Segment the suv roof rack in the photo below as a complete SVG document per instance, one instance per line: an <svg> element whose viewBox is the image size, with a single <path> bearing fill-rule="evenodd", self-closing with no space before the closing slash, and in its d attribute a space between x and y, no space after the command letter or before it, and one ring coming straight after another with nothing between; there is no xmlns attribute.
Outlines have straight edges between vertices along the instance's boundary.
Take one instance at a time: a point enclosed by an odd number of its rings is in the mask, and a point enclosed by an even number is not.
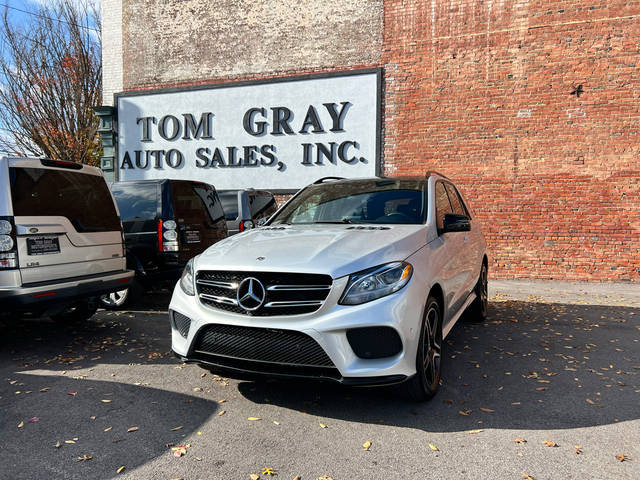
<svg viewBox="0 0 640 480"><path fill-rule="evenodd" d="M450 180L448 177L436 171L430 170L432 171L428 171L425 173L425 177L428 178L433 175L437 175L449 180Z"/></svg>
<svg viewBox="0 0 640 480"><path fill-rule="evenodd" d="M316 184L321 184L328 180L341 180L345 179L344 177L328 176L327 177L323 177L313 182L314 186Z"/></svg>

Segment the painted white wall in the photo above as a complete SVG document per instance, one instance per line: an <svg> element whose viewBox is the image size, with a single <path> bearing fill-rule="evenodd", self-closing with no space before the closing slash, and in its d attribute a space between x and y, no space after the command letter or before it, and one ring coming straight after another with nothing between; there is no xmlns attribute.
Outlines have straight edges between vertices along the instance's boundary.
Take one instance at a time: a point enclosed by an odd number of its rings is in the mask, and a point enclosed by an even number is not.
<svg viewBox="0 0 640 480"><path fill-rule="evenodd" d="M378 95L378 77L375 72L340 76L307 78L299 80L126 96L118 96L118 156L119 180L130 180L164 178L199 180L209 183L220 189L246 188L283 189L297 189L325 176L358 177L374 176L376 172L377 121L380 110ZM205 112L211 112L211 138L184 138L184 114L191 114L197 122ZM237 147L236 161L245 156L244 147L255 146L258 151L255 155L257 165L223 166L219 163L211 166L214 153L217 147L225 164L230 164L229 147ZM258 114L253 119L268 121L267 130L262 136L252 136L243 127L243 117L251 108L265 108L267 119ZM293 114L290 124L293 134L273 134L273 109L286 106ZM313 127L307 127L308 133L300 133L311 105L315 108L324 133L312 133ZM349 103L343 118L343 131L331 132L334 122L325 103L336 105L334 112L341 112L343 102ZM322 166L316 163L316 142L330 147L331 142L335 143L335 163L323 157ZM310 165L303 164L304 143L312 145ZM143 141L143 125L146 121L150 125L148 141ZM269 145L268 151L274 151L275 161L260 151L264 145ZM345 145L344 156L349 162L337 158L340 145ZM165 117L166 127L163 139L158 128ZM165 160L170 150L170 161L176 168L171 167ZM147 152L165 151L160 155ZM155 121L142 119L154 116ZM179 125L179 133L174 124Z"/></svg>
<svg viewBox="0 0 640 480"><path fill-rule="evenodd" d="M123 64L122 31L122 0L101 0L102 32L103 105L114 106L114 93L123 91Z"/></svg>

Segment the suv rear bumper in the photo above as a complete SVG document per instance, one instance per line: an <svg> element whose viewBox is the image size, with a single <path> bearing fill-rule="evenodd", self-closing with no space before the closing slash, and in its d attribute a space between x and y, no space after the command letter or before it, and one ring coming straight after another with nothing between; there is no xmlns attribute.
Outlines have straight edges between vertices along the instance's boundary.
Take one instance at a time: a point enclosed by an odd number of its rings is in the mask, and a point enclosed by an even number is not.
<svg viewBox="0 0 640 480"><path fill-rule="evenodd" d="M21 309L52 305L62 303L70 303L76 300L105 294L124 289L130 285L134 272L129 270L76 277L50 282L42 282L25 284L20 287L0 287L0 303L4 307Z"/></svg>

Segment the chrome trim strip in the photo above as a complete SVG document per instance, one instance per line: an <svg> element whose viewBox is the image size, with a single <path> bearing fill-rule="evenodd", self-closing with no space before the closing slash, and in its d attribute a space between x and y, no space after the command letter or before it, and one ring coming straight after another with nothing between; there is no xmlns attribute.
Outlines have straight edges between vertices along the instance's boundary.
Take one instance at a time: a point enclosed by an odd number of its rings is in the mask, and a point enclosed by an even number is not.
<svg viewBox="0 0 640 480"><path fill-rule="evenodd" d="M226 297L222 297L211 295L200 293L199 298L213 301L217 303L221 303L224 304L237 306L238 304L237 300L235 299L230 298Z"/></svg>
<svg viewBox="0 0 640 480"><path fill-rule="evenodd" d="M332 286L322 285L272 285L267 287L267 291L296 291L301 290L299 291L308 290L330 290Z"/></svg>
<svg viewBox="0 0 640 480"><path fill-rule="evenodd" d="M313 300L311 301L279 301L269 302L264 305L265 308L290 307L311 306L321 306L323 303L323 301L317 300Z"/></svg>
<svg viewBox="0 0 640 480"><path fill-rule="evenodd" d="M211 280L197 279L195 284L198 284L216 287L221 288L232 289L236 289L238 285L234 283L215 281Z"/></svg>

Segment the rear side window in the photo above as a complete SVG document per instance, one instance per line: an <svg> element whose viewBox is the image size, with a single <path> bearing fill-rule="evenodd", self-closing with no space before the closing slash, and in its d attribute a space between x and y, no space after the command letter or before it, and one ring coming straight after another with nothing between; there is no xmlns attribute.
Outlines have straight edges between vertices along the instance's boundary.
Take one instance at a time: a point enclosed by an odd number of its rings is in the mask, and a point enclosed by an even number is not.
<svg viewBox="0 0 640 480"><path fill-rule="evenodd" d="M10 167L10 180L14 216L62 216L67 218L78 232L90 232L117 231L121 229L120 220L116 213L111 195L103 177L74 171L34 168Z"/></svg>
<svg viewBox="0 0 640 480"><path fill-rule="evenodd" d="M450 184L446 184L446 189L453 209L453 213L461 215L469 216L465 209L463 204L456 189Z"/></svg>
<svg viewBox="0 0 640 480"><path fill-rule="evenodd" d="M136 183L130 184L116 184L111 185L112 191L118 207L122 221L149 220L156 220L158 203L157 192L157 186L155 183L147 184Z"/></svg>
<svg viewBox="0 0 640 480"><path fill-rule="evenodd" d="M256 194L249 197L250 205L251 217L254 219L258 219L262 218L267 217L274 213L276 209L276 203L274 197L270 195L264 194Z"/></svg>
<svg viewBox="0 0 640 480"><path fill-rule="evenodd" d="M227 220L235 220L238 216L238 191L218 191L218 196L220 200Z"/></svg>

